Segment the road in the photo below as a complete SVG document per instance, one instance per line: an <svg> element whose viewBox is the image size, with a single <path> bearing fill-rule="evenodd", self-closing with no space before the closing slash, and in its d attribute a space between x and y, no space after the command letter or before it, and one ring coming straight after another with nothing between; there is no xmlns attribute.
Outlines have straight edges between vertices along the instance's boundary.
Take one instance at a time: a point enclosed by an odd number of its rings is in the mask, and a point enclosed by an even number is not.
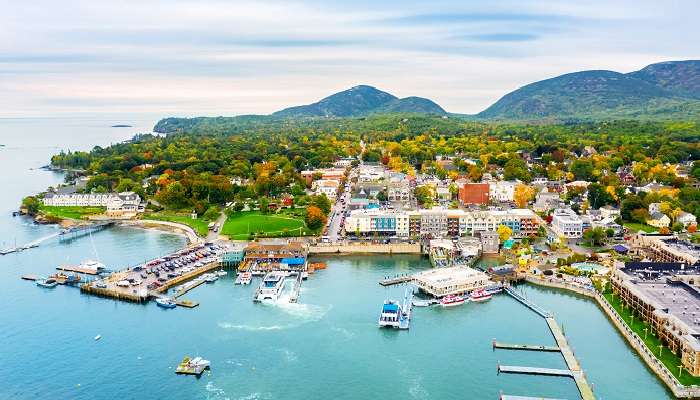
<svg viewBox="0 0 700 400"><path fill-rule="evenodd" d="M216 221L214 223L218 225L218 229L214 230L210 230L206 238L206 242L213 242L217 240L220 232L227 218L227 217L224 211L223 210L220 214L220 215Z"/></svg>
<svg viewBox="0 0 700 400"><path fill-rule="evenodd" d="M350 200L352 191L353 190L351 181L353 176L357 176L358 171L357 167L350 172L347 179L349 190L344 191L336 200L336 201L332 206L331 211L327 225L327 235L331 243L335 243L341 240L343 228L341 226L341 222Z"/></svg>

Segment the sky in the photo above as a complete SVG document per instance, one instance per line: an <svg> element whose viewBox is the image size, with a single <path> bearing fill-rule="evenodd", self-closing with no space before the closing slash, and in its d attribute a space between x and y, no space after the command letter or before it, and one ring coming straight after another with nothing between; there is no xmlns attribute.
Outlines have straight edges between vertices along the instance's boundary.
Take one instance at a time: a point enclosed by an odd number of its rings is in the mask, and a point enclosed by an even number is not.
<svg viewBox="0 0 700 400"><path fill-rule="evenodd" d="M655 62L700 58L699 1L592 0L588 1L441 1L347 1L287 0L283 1L85 0L0 0L0 118L143 113L166 116L265 114L290 106L311 103L331 94L359 84L371 85L400 97L417 96L430 98L452 113L478 113L505 94L531 82L575 71L598 68L628 73Z"/></svg>

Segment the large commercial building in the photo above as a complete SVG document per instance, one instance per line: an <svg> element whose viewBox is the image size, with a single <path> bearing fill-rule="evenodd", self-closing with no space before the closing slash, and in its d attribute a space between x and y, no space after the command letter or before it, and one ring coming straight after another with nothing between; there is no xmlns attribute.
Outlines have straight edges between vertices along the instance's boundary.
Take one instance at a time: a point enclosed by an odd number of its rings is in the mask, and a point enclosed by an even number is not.
<svg viewBox="0 0 700 400"><path fill-rule="evenodd" d="M449 295L468 294L474 290L486 288L491 283L487 274L483 272L470 268L460 267L446 267L444 268L436 268L419 273L414 276L413 283L422 291L435 297L443 297Z"/></svg>
<svg viewBox="0 0 700 400"><path fill-rule="evenodd" d="M514 237L529 237L537 234L539 225L536 216L531 210L522 209L474 211L457 210L434 207L436 208L411 211L404 211L384 209L353 210L346 219L345 228L348 235L367 236L375 235L407 237L427 237L438 238L443 237L476 236L482 232L495 232L500 224L510 227Z"/></svg>
<svg viewBox="0 0 700 400"><path fill-rule="evenodd" d="M459 187L458 196L461 203L466 205L473 204L481 205L482 204L488 204L489 200L489 183L465 183Z"/></svg>
<svg viewBox="0 0 700 400"><path fill-rule="evenodd" d="M45 206L68 207L106 207L106 215L113 217L130 217L135 215L140 212L144 211L145 205L142 201L139 195L133 192L123 192L119 193L95 194L94 193L86 194L47 194L42 201Z"/></svg>
<svg viewBox="0 0 700 400"><path fill-rule="evenodd" d="M671 235L657 235L637 234L631 238L629 243L633 253L643 258L658 262L668 262L681 263L687 265L694 265L700 261L700 246L686 241L679 240Z"/></svg>
<svg viewBox="0 0 700 400"><path fill-rule="evenodd" d="M551 226L554 231L561 236L569 239L580 238L582 237L583 227L583 222L579 215L571 209L556 209L553 214Z"/></svg>
<svg viewBox="0 0 700 400"><path fill-rule="evenodd" d="M700 272L696 267L681 263L640 262L642 263L627 263L624 268L615 270L612 277L612 290L634 313L638 318L650 324L652 329L649 334L657 336L665 347L664 351L670 351L679 356L683 366L692 376L700 376L700 292L697 287L700 282Z"/></svg>

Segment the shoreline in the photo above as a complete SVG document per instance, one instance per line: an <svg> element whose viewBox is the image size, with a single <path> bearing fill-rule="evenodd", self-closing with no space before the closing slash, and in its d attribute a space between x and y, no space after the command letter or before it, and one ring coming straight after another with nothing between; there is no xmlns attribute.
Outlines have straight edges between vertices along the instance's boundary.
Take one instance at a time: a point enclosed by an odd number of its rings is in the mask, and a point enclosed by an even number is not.
<svg viewBox="0 0 700 400"><path fill-rule="evenodd" d="M205 241L204 239L199 237L193 229L186 225L168 221L146 220L136 220L125 220L117 222L117 225L126 227L149 230L154 230L167 233L174 234L187 238L187 246Z"/></svg>
<svg viewBox="0 0 700 400"><path fill-rule="evenodd" d="M538 279L527 275L525 282L538 286L568 291L582 296L594 301L604 313L608 319L620 334L624 337L628 344L644 362L649 369L660 379L676 398L683 399L691 399L700 398L700 387L690 386L684 386L675 378L664 364L654 356L639 336L628 327L626 323L618 313L603 297L603 295L596 291L591 291L572 285L566 283L556 282L546 279Z"/></svg>

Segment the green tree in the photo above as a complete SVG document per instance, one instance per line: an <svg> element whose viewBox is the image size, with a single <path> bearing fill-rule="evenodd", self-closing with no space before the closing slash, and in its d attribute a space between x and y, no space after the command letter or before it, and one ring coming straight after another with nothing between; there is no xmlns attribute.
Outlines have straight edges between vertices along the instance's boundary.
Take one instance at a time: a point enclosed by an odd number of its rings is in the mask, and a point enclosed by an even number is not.
<svg viewBox="0 0 700 400"><path fill-rule="evenodd" d="M35 197L33 196L26 196L22 201L22 205L21 203L22 208L26 210L26 212L30 215L35 215L37 214L39 210L41 205L41 201Z"/></svg>

